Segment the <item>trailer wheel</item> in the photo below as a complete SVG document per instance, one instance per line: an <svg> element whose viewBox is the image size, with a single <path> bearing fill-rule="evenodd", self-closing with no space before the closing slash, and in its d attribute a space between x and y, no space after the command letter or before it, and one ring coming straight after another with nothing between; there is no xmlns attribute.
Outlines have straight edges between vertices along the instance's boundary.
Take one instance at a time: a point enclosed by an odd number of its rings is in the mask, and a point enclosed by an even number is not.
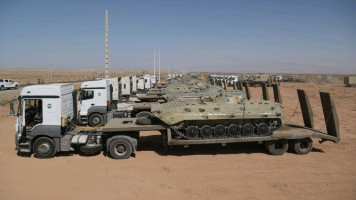
<svg viewBox="0 0 356 200"><path fill-rule="evenodd" d="M97 113L93 113L95 114L90 115L89 120L89 126L93 127L96 126L103 125L103 122L104 120L102 115Z"/></svg>
<svg viewBox="0 0 356 200"><path fill-rule="evenodd" d="M146 118L142 117L141 118L137 118L136 120L136 124L141 125L151 125L152 124L152 120L150 118Z"/></svg>
<svg viewBox="0 0 356 200"><path fill-rule="evenodd" d="M308 138L293 140L291 143L291 148L295 153L300 154L307 154L311 151L313 147L313 143L312 139L308 137Z"/></svg>
<svg viewBox="0 0 356 200"><path fill-rule="evenodd" d="M112 141L109 147L110 153L111 156L116 159L125 159L129 158L132 153L132 147L131 143L124 139L114 139L116 140Z"/></svg>
<svg viewBox="0 0 356 200"><path fill-rule="evenodd" d="M137 118L152 118L153 116L151 112L145 111L141 111L143 112L140 112L137 114L136 115Z"/></svg>
<svg viewBox="0 0 356 200"><path fill-rule="evenodd" d="M267 141L265 143L265 146L268 152L273 155L283 155L288 149L288 141L283 139L279 140Z"/></svg>
<svg viewBox="0 0 356 200"><path fill-rule="evenodd" d="M38 138L34 143L33 148L34 153L36 157L41 159L46 158L52 158L56 153L56 149L54 141L52 139L45 137L40 137L42 138Z"/></svg>

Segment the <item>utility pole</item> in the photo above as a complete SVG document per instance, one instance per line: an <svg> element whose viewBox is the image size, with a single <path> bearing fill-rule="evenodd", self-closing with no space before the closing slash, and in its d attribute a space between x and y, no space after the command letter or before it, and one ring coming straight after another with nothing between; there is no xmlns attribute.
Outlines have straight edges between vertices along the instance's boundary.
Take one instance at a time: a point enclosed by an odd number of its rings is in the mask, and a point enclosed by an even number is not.
<svg viewBox="0 0 356 200"><path fill-rule="evenodd" d="M53 64L50 64L50 70L51 74L50 72L50 79L52 83L53 73Z"/></svg>
<svg viewBox="0 0 356 200"><path fill-rule="evenodd" d="M155 61L156 57L156 50L154 50L154 76L156 76L155 68L156 62L155 63L156 59Z"/></svg>
<svg viewBox="0 0 356 200"><path fill-rule="evenodd" d="M169 56L169 70L168 75L172 74L170 72L171 59Z"/></svg>
<svg viewBox="0 0 356 200"><path fill-rule="evenodd" d="M109 32L108 23L108 10L106 10L106 19L105 36L105 78L108 79L109 77L109 60L108 43L108 30Z"/></svg>
<svg viewBox="0 0 356 200"><path fill-rule="evenodd" d="M161 62L160 57L160 49L159 51L159 76L158 80L159 78L159 83L161 83L161 78L160 65L160 60Z"/></svg>

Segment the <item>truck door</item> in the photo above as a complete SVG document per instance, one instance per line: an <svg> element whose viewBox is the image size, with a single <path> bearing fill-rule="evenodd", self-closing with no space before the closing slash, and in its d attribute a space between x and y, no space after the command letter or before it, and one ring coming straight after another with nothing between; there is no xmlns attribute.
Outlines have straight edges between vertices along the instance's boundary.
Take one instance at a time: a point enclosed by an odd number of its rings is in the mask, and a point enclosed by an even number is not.
<svg viewBox="0 0 356 200"><path fill-rule="evenodd" d="M95 102L93 102L94 95L94 91L92 90L87 89L83 89L80 91L79 104L79 110L80 116L87 116L88 112L88 110L92 105L93 103L95 106Z"/></svg>
<svg viewBox="0 0 356 200"><path fill-rule="evenodd" d="M16 123L15 127L16 131L19 135L20 136L22 135L24 127L25 127L25 122L24 124L25 118L24 112L25 110L25 104L24 100L20 100L22 101L19 101L19 104L17 114Z"/></svg>

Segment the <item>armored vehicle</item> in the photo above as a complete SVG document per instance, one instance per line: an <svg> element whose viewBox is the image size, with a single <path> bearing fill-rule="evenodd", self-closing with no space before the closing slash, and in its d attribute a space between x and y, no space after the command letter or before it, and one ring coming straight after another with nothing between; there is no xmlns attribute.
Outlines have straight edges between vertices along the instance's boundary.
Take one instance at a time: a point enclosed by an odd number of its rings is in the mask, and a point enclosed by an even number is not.
<svg viewBox="0 0 356 200"><path fill-rule="evenodd" d="M238 99L242 100L246 100L247 99L246 94L244 91L238 90L225 90L222 88L218 86L213 86L213 85L207 88L197 89L192 89L188 90L178 91L163 95L162 97L167 101L171 101L181 99L195 99L199 100L202 98L214 100L214 99L222 96L227 97L231 97L235 96L239 98Z"/></svg>
<svg viewBox="0 0 356 200"><path fill-rule="evenodd" d="M261 137L270 135L282 125L281 119L283 115L282 105L279 103L268 101L246 100L242 100L235 96L221 96L211 101L207 101L203 99L200 101L192 101L185 99L181 99L161 104L153 105L151 111L154 116L169 126L178 137L189 139L227 138L230 137Z"/></svg>

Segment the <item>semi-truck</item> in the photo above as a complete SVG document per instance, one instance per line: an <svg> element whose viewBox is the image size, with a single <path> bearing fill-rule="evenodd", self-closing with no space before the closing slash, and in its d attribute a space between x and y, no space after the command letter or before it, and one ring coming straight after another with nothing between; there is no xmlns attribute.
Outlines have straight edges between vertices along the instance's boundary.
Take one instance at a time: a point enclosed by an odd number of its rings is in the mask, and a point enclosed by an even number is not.
<svg viewBox="0 0 356 200"><path fill-rule="evenodd" d="M81 124L87 124L93 127L102 125L106 123L113 115L111 111L115 106L113 103L113 98L112 94L114 94L110 81L111 80L100 80L96 81L87 81L82 83L81 85L78 103L78 111L79 115L78 120Z"/></svg>
<svg viewBox="0 0 356 200"><path fill-rule="evenodd" d="M138 142L140 137L140 131L159 131L162 135L162 141L163 145L167 150L169 146L180 145L187 146L197 144L220 144L224 146L228 143L251 142L264 143L268 152L274 155L281 155L287 151L289 143L294 144L290 147L298 154L305 154L311 151L313 142L310 138L321 138L320 142L328 141L339 142L340 138L339 133L338 119L334 103L329 93L320 93L326 126L327 134L313 128L313 116L309 101L304 91L300 90L298 94L304 121L304 126L285 124L271 135L258 137L213 138L201 140L184 139L174 134L170 126L158 120L149 125L140 125L136 123L137 118L118 118L108 119L108 123L103 128L95 128L91 130L84 130L75 127L76 112L76 91L71 84L51 84L49 85L37 85L24 87L18 98L19 101L15 127L16 131L15 138L16 148L19 154L27 153L28 154L34 153L37 158L50 158L56 155L57 152L67 152L77 148L82 152L89 154L104 151L114 159L124 159L136 154ZM14 113L14 103L10 103L10 110ZM91 96L90 92L82 94Z"/></svg>

